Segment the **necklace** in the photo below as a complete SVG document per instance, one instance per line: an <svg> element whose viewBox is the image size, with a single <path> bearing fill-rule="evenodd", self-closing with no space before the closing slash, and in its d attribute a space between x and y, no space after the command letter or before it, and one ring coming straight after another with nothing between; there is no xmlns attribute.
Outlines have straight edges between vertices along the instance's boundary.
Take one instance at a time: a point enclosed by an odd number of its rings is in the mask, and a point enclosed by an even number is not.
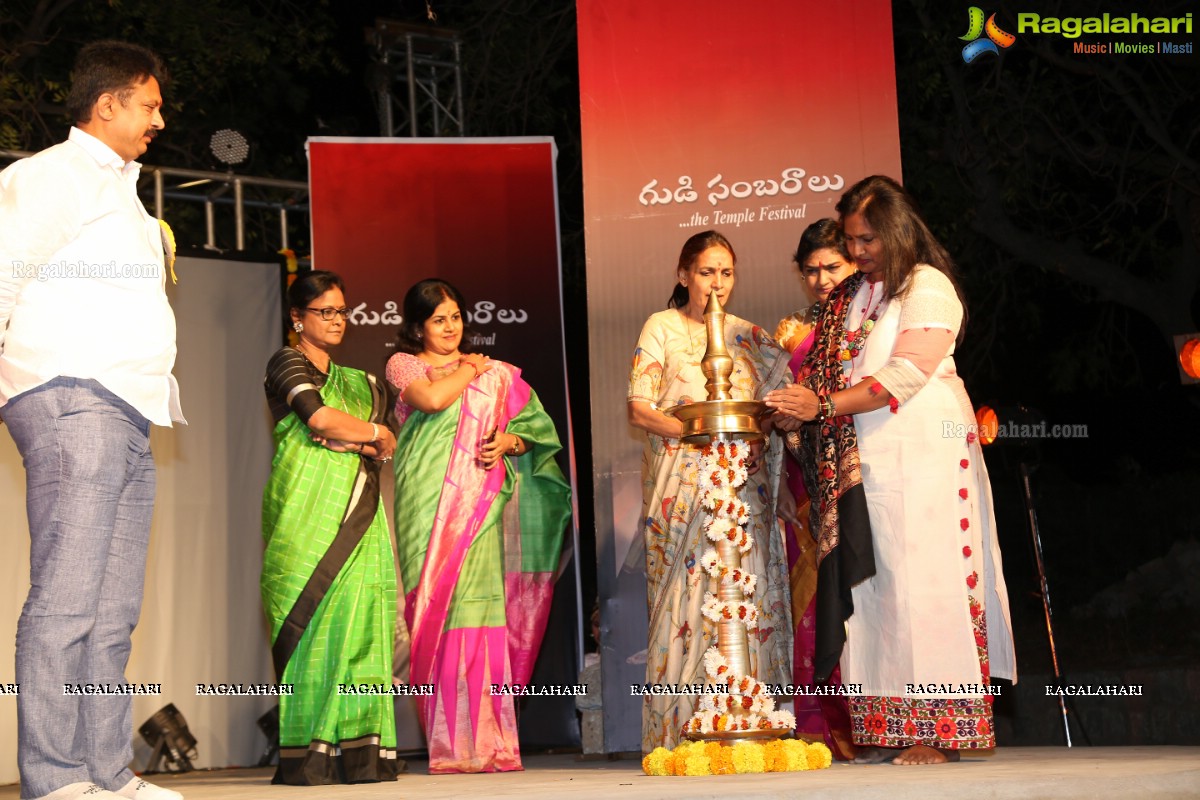
<svg viewBox="0 0 1200 800"><path fill-rule="evenodd" d="M418 360L425 364L427 373L431 380L437 380L445 377L454 372L462 362L463 355L456 351L449 360L442 360L445 356L436 356L437 363L433 363L435 359L427 350L418 356Z"/></svg>
<svg viewBox="0 0 1200 800"><path fill-rule="evenodd" d="M325 356L325 365L323 369L318 365L317 361L312 358L301 342L295 346L295 349L316 369L323 374L328 374L331 358L328 353L323 353Z"/></svg>
<svg viewBox="0 0 1200 800"><path fill-rule="evenodd" d="M880 315L886 294L881 294L880 299L875 302L873 310L860 324L859 328L852 330L846 330L839 359L847 364L857 357L865 346L865 341L872 331ZM870 292L864 312L871 306L876 285L883 282L870 283Z"/></svg>
<svg viewBox="0 0 1200 800"><path fill-rule="evenodd" d="M677 309L685 321L685 328L687 332L689 340L689 356L695 357L697 354L697 346L694 334L695 326L698 324L703 331L706 326L702 323L697 323L682 309ZM707 342L706 336L704 341Z"/></svg>

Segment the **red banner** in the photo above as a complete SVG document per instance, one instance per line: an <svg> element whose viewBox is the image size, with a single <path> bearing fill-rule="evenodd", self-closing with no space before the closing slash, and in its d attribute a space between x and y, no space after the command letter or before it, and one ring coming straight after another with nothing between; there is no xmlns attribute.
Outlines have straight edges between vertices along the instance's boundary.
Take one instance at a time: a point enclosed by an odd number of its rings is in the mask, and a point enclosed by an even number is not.
<svg viewBox="0 0 1200 800"><path fill-rule="evenodd" d="M554 421L564 448L563 468L575 486L566 383L555 166L556 150L552 138L531 137L496 139L367 139L311 138L308 143L314 268L332 270L344 276L352 326L335 360L380 374L393 351L406 291L419 280L433 276L449 281L463 293L477 351L519 366ZM548 683L573 683L579 666L561 652L581 650L578 567L556 585L552 617L541 649L552 654L548 661L539 660L533 680ZM571 698L539 698L532 718L576 720ZM419 748L422 743L412 707L401 707L397 719L401 748ZM573 552L578 552L578 530L572 526Z"/></svg>
<svg viewBox="0 0 1200 800"><path fill-rule="evenodd" d="M585 198L594 480L599 588L602 612L605 747L612 752L640 747L640 705L626 687L645 681L646 603L641 527L640 441L626 423L625 396L632 353L644 319L665 307L673 286L679 249L690 235L712 227L728 235L738 255L737 284L728 310L771 331L782 317L808 304L791 256L806 225L830 215L843 190L873 172L901 178L890 6L887 0L765 0L743 4L704 0L581 0L577 1Z"/></svg>
<svg viewBox="0 0 1200 800"><path fill-rule="evenodd" d="M336 360L381 375L400 324L404 293L417 281L431 276L447 280L462 291L477 350L517 365L540 396L567 447L568 432L555 174L556 147L550 138L488 139L381 139L311 138L308 143L314 268L331 270L344 276L352 326Z"/></svg>

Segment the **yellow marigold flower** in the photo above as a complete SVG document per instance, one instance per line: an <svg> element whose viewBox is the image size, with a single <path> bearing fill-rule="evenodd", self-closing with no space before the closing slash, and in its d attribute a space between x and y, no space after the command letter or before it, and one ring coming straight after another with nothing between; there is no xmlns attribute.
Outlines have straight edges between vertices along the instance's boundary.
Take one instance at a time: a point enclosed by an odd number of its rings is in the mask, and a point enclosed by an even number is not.
<svg viewBox="0 0 1200 800"><path fill-rule="evenodd" d="M709 757L701 752L693 752L686 757L684 774L688 776L701 776L711 774Z"/></svg>
<svg viewBox="0 0 1200 800"><path fill-rule="evenodd" d="M276 252L285 257L286 270L289 275L295 275L298 271L298 263L295 251L289 248L285 248Z"/></svg>
<svg viewBox="0 0 1200 800"><path fill-rule="evenodd" d="M717 757L711 760L710 768L713 774L721 775L726 774L735 774L736 771L733 762L733 748L728 746L721 746Z"/></svg>
<svg viewBox="0 0 1200 800"><path fill-rule="evenodd" d="M177 278L174 268L174 264L177 250L176 241L173 232L170 227L165 221L160 219L159 222L164 255L164 262L170 273L173 283L177 283Z"/></svg>
<svg viewBox="0 0 1200 800"><path fill-rule="evenodd" d="M732 747L732 759L735 772L739 774L754 773L763 773L765 768L763 750L760 744L748 742L739 742Z"/></svg>
<svg viewBox="0 0 1200 800"><path fill-rule="evenodd" d="M785 768L786 771L804 771L809 769L808 745L804 741L797 739L783 740Z"/></svg>
<svg viewBox="0 0 1200 800"><path fill-rule="evenodd" d="M767 742L763 744L764 755L764 763L765 771L770 772L777 772L786 771L787 767L786 755L783 743L780 739Z"/></svg>
<svg viewBox="0 0 1200 800"><path fill-rule="evenodd" d="M644 757L642 761L642 767L645 774L655 776L665 776L671 773L668 768L668 762L671 757L671 752L665 748L660 746L655 748L652 752Z"/></svg>
<svg viewBox="0 0 1200 800"><path fill-rule="evenodd" d="M811 743L807 745L808 763L810 769L823 769L829 767L832 761L832 754L828 747L823 743Z"/></svg>

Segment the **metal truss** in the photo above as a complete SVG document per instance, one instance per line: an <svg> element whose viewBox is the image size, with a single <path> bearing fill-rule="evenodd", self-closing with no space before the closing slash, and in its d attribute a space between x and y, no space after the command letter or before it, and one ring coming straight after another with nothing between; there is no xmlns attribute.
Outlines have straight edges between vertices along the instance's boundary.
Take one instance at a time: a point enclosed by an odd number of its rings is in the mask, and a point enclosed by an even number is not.
<svg viewBox="0 0 1200 800"><path fill-rule="evenodd" d="M386 137L441 137L466 135L462 87L461 54L462 41L457 31L378 18L375 25L365 31L373 67L371 76L380 123L380 134Z"/></svg>

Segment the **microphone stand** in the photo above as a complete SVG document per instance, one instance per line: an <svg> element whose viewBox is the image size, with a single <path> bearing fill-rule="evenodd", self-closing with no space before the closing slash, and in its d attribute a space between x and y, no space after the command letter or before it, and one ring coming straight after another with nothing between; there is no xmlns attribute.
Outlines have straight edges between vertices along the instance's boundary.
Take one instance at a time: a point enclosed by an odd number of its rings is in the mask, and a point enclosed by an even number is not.
<svg viewBox="0 0 1200 800"><path fill-rule="evenodd" d="M1040 593L1042 598L1051 657L1056 686L1062 689L1062 677L1057 656L1048 583L1044 563L1038 523L1032 495L1029 464L1022 460L1019 466L1030 531L1032 538L1039 583ZM1067 748L1072 747L1072 742L1067 708L1064 694L1058 695Z"/></svg>

